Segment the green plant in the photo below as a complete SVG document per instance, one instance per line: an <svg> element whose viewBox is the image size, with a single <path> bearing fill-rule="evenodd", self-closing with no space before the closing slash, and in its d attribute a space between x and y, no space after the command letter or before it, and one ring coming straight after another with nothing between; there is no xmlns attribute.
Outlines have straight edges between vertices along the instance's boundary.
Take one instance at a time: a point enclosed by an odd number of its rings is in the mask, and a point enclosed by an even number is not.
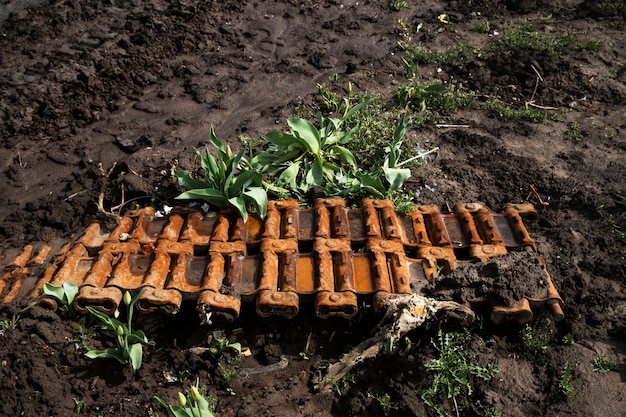
<svg viewBox="0 0 626 417"><path fill-rule="evenodd" d="M578 395L574 389L572 384L573 380L573 375L570 363L566 362L562 371L561 376L559 383L559 389L562 394L568 398L572 398Z"/></svg>
<svg viewBox="0 0 626 417"><path fill-rule="evenodd" d="M68 343L80 343L84 349L89 350L91 349L89 347L86 342L96 336L96 332L93 328L89 327L85 324L86 318L81 322L79 329L79 333L80 333L78 337L68 339Z"/></svg>
<svg viewBox="0 0 626 417"><path fill-rule="evenodd" d="M569 333L564 336L563 335L562 342L565 346L566 345L570 346L575 344L575 340L573 335L570 333Z"/></svg>
<svg viewBox="0 0 626 417"><path fill-rule="evenodd" d="M525 348L534 354L547 352L552 333L551 328L551 320L547 317L546 319L536 322L534 327L528 324L520 331L520 334Z"/></svg>
<svg viewBox="0 0 626 417"><path fill-rule="evenodd" d="M217 417L214 412L217 400L210 398L205 398L205 396L200 393L198 385L200 380L196 379L195 383L190 388L186 396L181 392L178 393L178 405L169 405L166 401L155 395L155 399L175 417Z"/></svg>
<svg viewBox="0 0 626 417"><path fill-rule="evenodd" d="M456 398L463 393L469 396L473 394L472 378L479 378L487 381L491 380L497 371L495 363L489 363L485 368L471 362L477 354L470 354L462 344L467 341L469 336L461 333L444 333L440 330L436 340L432 340L432 344L440 356L428 362L425 366L428 371L433 374L433 379L430 387L422 391L421 398L425 405L439 416L445 415L435 401L438 395L454 402L457 411Z"/></svg>
<svg viewBox="0 0 626 417"><path fill-rule="evenodd" d="M299 353L300 358L304 360L308 360L310 359L306 352L302 352L304 351L300 352Z"/></svg>
<svg viewBox="0 0 626 417"><path fill-rule="evenodd" d="M356 379L356 377L354 373L353 372L349 372L343 376L337 381L333 381L331 384L339 396L343 396L343 392L351 383L355 383Z"/></svg>
<svg viewBox="0 0 626 417"><path fill-rule="evenodd" d="M74 403L75 403L73 411L74 414L80 414L83 412L85 405L86 404L82 401L74 398Z"/></svg>
<svg viewBox="0 0 626 417"><path fill-rule="evenodd" d="M239 342L235 342L231 343L222 331L214 331L212 334L212 338L209 344L209 351L217 357L221 357L226 350L234 350L237 354L241 354L242 350L241 344Z"/></svg>
<svg viewBox="0 0 626 417"><path fill-rule="evenodd" d="M485 33L483 34L489 33L490 29L489 21L485 20L481 19L482 20L478 20L474 23L473 30L476 32L481 33Z"/></svg>
<svg viewBox="0 0 626 417"><path fill-rule="evenodd" d="M406 85L401 86L396 90L395 95L398 102L402 105L407 106L411 106L417 111L423 113L432 123L438 113L450 113L462 108L468 107L472 104L474 97L457 84L444 84L440 82L424 82L414 79Z"/></svg>
<svg viewBox="0 0 626 417"><path fill-rule="evenodd" d="M618 367L612 359L604 355L600 355L595 358L591 361L593 371L599 373L604 374L614 370Z"/></svg>
<svg viewBox="0 0 626 417"><path fill-rule="evenodd" d="M65 282L59 287L45 282L43 290L45 294L54 298L60 305L58 309L62 317L69 318L76 317L77 313L74 307L74 301L79 291L78 287L74 284L69 282Z"/></svg>
<svg viewBox="0 0 626 417"><path fill-rule="evenodd" d="M312 187L319 187L323 189L340 184L345 174L344 166L356 170L356 161L353 154L344 146L359 129L359 124L347 126L349 119L358 111L369 104L371 100L364 101L351 108L347 105L350 100L343 98L346 104L344 113L340 119L322 116L321 112L317 113L318 128L306 119L295 117L288 119L289 133L274 131L267 134L266 139L270 142L267 150L259 153L252 159L252 163L262 169L265 174L276 179L276 186L281 187L286 187L298 197L304 196Z"/></svg>
<svg viewBox="0 0 626 417"><path fill-rule="evenodd" d="M515 108L505 104L497 100L490 99L481 105L481 108L488 110L495 113L501 117L508 120L520 120L535 123L544 123L547 118L546 112L527 106L520 108Z"/></svg>
<svg viewBox="0 0 626 417"><path fill-rule="evenodd" d="M133 369L137 370L141 367L143 351L142 344L154 344L148 340L143 331L139 330L133 331L132 326L133 313L135 304L143 292L143 289L134 297L131 298L129 291L125 292L123 299L124 303L127 307L127 322L124 323L117 319L109 316L91 307L87 307L88 311L105 325L105 331L117 339L118 347L101 350L89 350L85 355L91 359L100 358L113 358L124 364L130 363Z"/></svg>
<svg viewBox="0 0 626 417"><path fill-rule="evenodd" d="M10 319L1 320L0 323L0 336L3 335L6 330L12 330L16 328L20 318L19 314L14 313Z"/></svg>
<svg viewBox="0 0 626 417"><path fill-rule="evenodd" d="M382 168L371 173L361 173L354 170L354 175L360 182L360 187L372 195L379 198L389 197L391 193L401 188L404 184L411 174L411 169L401 167L418 158L419 155L400 162L400 156L402 152L402 139L410 128L412 124L412 118L400 122L394 130L390 144L385 149L387 155L383 164Z"/></svg>
<svg viewBox="0 0 626 417"><path fill-rule="evenodd" d="M582 142L585 136L585 132L583 131L581 123L577 120L575 120L570 123L567 131L565 134L565 138L574 142L578 143Z"/></svg>
<svg viewBox="0 0 626 417"><path fill-rule="evenodd" d="M616 236L618 240L623 241L625 241L626 239L626 232L625 232L621 229L619 225L615 224L613 224L612 227L612 229Z"/></svg>
<svg viewBox="0 0 626 417"><path fill-rule="evenodd" d="M232 382L241 376L241 372L237 369L227 369L219 363L219 367L221 371L222 378L223 378L226 385L231 385Z"/></svg>
<svg viewBox="0 0 626 417"><path fill-rule="evenodd" d="M498 53L515 53L526 50L546 53L552 56L558 56L565 46L569 44L571 40L570 36L553 37L536 31L535 26L531 23L526 22L520 27L516 29L506 28L500 37L491 43L488 48L493 52Z"/></svg>
<svg viewBox="0 0 626 417"><path fill-rule="evenodd" d="M404 1L390 0L389 4L389 8L393 11L400 11L400 10L409 8L408 2Z"/></svg>
<svg viewBox="0 0 626 417"><path fill-rule="evenodd" d="M392 410L398 410L399 407L397 403L393 401L388 393L385 393L381 395L373 395L373 397L379 404L381 406L383 410L386 415Z"/></svg>
<svg viewBox="0 0 626 417"><path fill-rule="evenodd" d="M201 166L204 171L204 178L200 180L193 178L188 171L172 169L172 174L177 178L180 185L189 189L178 196L177 199L200 199L219 207L235 207L245 222L247 218L247 204L251 204L261 219L265 217L267 208L267 195L265 189L261 187L263 178L262 174L253 168L243 157L246 149L243 149L234 156L230 146L224 145L216 136L212 127L210 133L210 140L217 151L218 157L216 158L210 154L208 146L204 155L196 149L195 152L200 160Z"/></svg>

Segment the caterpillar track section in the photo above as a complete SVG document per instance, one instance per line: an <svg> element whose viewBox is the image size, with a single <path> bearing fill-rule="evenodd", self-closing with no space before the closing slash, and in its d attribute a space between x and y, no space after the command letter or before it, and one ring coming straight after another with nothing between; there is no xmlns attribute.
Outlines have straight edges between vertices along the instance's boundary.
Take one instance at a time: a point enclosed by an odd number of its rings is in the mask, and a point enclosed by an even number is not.
<svg viewBox="0 0 626 417"><path fill-rule="evenodd" d="M143 292L136 306L141 312L161 311L172 314L177 313L185 299L195 299L202 318L221 317L232 321L238 317L242 302L255 303L257 313L264 317L276 315L292 318L310 303L320 318L335 316L350 318L357 314L361 299L368 298L377 310L384 309L392 298L422 291L434 282L467 264L479 264L525 250L534 255L534 262L542 269L541 284L530 293L509 299L491 296L489 292L466 295L461 301L475 308L488 308L495 322L531 320L534 309L548 308L557 318L562 318L562 301L522 220L534 221L537 216L531 204L510 205L501 213L493 213L481 203L463 203L455 205L452 213L443 214L436 205L418 205L408 214L397 214L391 201L365 199L358 209L347 208L342 199L317 199L312 207L302 209L296 200L269 202L267 216L263 221L251 215L245 224L235 212L225 210L213 215L205 215L198 209L176 208L167 217L156 217L154 208L146 208L125 214L112 230L107 230L99 223L93 223L74 239L27 246L4 265L0 283L0 302L8 302L19 297L30 297L51 308L56 308L55 301L42 293L46 282L58 286L70 281L80 288L75 301L76 310L85 313L88 305L110 314L118 307L125 291ZM446 294L440 288L434 294Z"/></svg>

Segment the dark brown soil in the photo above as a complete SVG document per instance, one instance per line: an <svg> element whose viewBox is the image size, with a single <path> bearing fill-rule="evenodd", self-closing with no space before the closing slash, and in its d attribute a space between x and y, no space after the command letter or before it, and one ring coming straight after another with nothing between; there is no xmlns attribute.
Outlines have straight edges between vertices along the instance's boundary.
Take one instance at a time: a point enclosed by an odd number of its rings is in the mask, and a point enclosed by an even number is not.
<svg viewBox="0 0 626 417"><path fill-rule="evenodd" d="M419 75L427 80L458 81L479 95L473 107L442 118L442 122L470 127L413 130L410 134L441 148L438 157L416 174L419 202L447 207L462 201L481 201L498 212L506 203L533 202L541 218L529 231L565 304L563 321L550 324L550 344L545 353L533 354L523 346L519 324L496 326L486 321L475 333L493 342L476 347L479 363L497 362L498 374L489 383L476 379L472 396L458 396L458 413L451 400L439 399L447 415L477 416L493 409L505 416L626 416L626 292L626 106L623 66L626 62L625 3L617 0L519 1L411 1L408 8L392 12L388 1L226 1L48 0L11 14L0 25L0 195L0 249L21 248L25 243L73 235L99 216L96 205L102 192L106 209L133 198L169 203L180 190L169 173L172 166L194 167L192 148L205 145L210 127L236 148L238 135L259 138L294 114L309 115L316 100L316 86L338 73L341 86L351 82L357 91L381 94L391 101L393 89L406 81L399 41L408 39L396 29L401 18L414 42L434 51L467 42L481 48L526 21L544 33L602 42L598 50L571 48L559 55L527 50L511 54L485 53L466 62L420 66ZM114 362L87 360L80 325L38 307L23 312L16 328L4 331L0 337L0 415L68 416L82 400L85 415L166 415L153 396L175 403L176 393L198 377L216 399L219 416L429 415L417 393L431 382L424 366L436 353L429 342L437 329L412 333L413 349L367 362L356 368L355 379L338 392L314 393L311 375L367 337L377 320L370 312L360 322L315 319L307 306L295 320L261 319L244 307L242 319L225 329L253 353L237 362L228 352L221 358L188 350L206 344L212 329L201 326L192 306L186 306L178 317L141 317L138 324L157 345L146 352L144 367L135 372ZM559 109L544 123L513 121L480 107L490 96L523 109L526 104ZM228 370L270 365L283 355L290 361L286 369L229 380ZM558 386L566 362L572 366L575 397L566 398ZM594 372L590 361L602 354L616 361L617 370L603 374ZM388 393L398 410L385 410L376 398ZM10 319L20 306L2 305L0 320ZM88 347L105 347L106 338L87 338ZM479 20L489 21L489 34L473 30ZM14 3L0 0L0 17ZM169 382L163 372L178 373L179 382ZM445 12L452 23L444 24L437 17ZM575 344L561 342L570 333Z"/></svg>

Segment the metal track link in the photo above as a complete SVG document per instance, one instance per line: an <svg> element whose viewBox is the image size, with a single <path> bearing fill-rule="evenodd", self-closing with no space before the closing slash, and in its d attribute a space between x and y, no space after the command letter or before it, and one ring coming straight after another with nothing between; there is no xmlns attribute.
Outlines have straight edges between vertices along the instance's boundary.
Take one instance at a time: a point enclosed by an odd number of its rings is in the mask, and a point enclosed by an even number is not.
<svg viewBox="0 0 626 417"><path fill-rule="evenodd" d="M396 214L392 201L364 199L359 209L348 209L343 199L317 199L312 208L300 208L298 200L270 201L266 219L262 221L251 215L245 224L235 212L223 211L207 217L200 210L177 208L168 217L156 217L154 209L146 208L124 215L113 230L107 231L98 223L91 224L81 235L69 242L27 247L5 266L0 282L0 302L8 302L19 297L31 297L55 309L54 300L41 294L45 282L55 285L71 282L81 288L74 304L84 314L88 305L111 315L121 302L124 291L144 291L136 306L142 312L162 311L172 314L178 312L184 299L195 299L202 315L218 315L230 320L238 318L242 302L255 302L258 314L264 317L276 315L292 318L299 313L301 302L312 302L317 315L322 318L336 316L351 318L358 313L359 297L370 296L376 310L384 309L391 297L418 292L432 279L456 269L460 263L484 261L520 250L537 250L521 218L532 221L538 216L531 205L510 205L500 214L493 213L481 203L456 204L451 214L444 214L434 205L416 205L408 215ZM473 306L490 305L492 319L498 323L508 320L529 321L534 309L548 307L557 318L562 318L562 301L546 271L547 293L504 305L494 305L492 300L480 299L464 300Z"/></svg>

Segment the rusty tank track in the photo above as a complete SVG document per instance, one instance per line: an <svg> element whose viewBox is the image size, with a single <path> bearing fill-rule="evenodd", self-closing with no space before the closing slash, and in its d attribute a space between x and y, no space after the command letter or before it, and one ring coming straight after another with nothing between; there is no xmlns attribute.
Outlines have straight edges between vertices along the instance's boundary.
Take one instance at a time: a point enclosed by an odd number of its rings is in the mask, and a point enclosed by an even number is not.
<svg viewBox="0 0 626 417"><path fill-rule="evenodd" d="M516 251L537 251L522 220L534 221L538 215L530 204L510 205L501 213L493 213L481 203L459 203L450 214L442 214L436 205L415 205L413 211L405 215L395 213L392 201L364 199L359 209L347 208L343 199L317 199L311 208L300 208L298 200L270 201L265 221L251 215L246 223L234 212L224 211L206 217L199 209L178 208L165 217L157 217L153 208L146 208L129 213L120 219L114 229L107 231L98 223L93 223L74 239L36 246L30 244L5 265L0 281L0 303L22 297L30 297L52 308L56 308L54 300L42 294L44 283L58 285L71 281L81 289L74 303L78 311L85 313L88 305L110 314L118 307L126 290L136 293L144 289L136 307L143 312L161 311L172 314L178 312L184 299L195 299L201 316L216 315L232 320L238 317L242 302L256 302L256 312L263 317L277 315L292 318L299 313L302 302L312 302L316 314L322 318L336 316L350 318L358 314L359 298L370 297L376 310L384 309L391 297L419 292L430 281L464 263L484 261ZM531 294L515 302L500 303L484 298L463 300L473 308L488 306L493 322L500 323L508 320L529 321L533 316L533 310L546 308L558 319L563 317L561 299L541 259L537 256L545 272L545 294Z"/></svg>

